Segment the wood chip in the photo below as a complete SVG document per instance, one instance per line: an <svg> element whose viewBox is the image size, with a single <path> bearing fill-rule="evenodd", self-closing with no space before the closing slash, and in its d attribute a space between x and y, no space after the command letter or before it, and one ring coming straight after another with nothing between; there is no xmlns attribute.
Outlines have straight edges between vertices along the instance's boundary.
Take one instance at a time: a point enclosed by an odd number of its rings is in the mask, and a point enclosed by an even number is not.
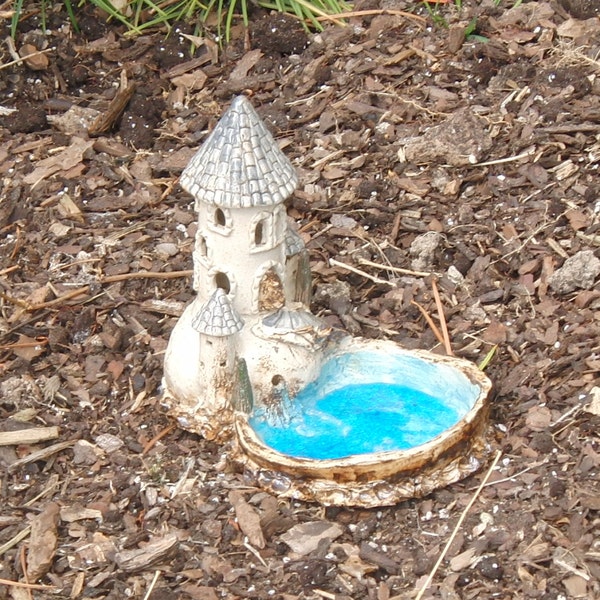
<svg viewBox="0 0 600 600"><path fill-rule="evenodd" d="M117 123L135 91L135 83L131 82L121 87L113 99L104 113L102 114L93 122L88 131L89 135L94 136L110 131Z"/></svg>
<svg viewBox="0 0 600 600"><path fill-rule="evenodd" d="M36 581L48 572L51 566L58 545L57 528L59 517L59 508L58 504L52 502L47 505L43 511L32 520L29 547L29 551L27 557L27 575L30 582Z"/></svg>
<svg viewBox="0 0 600 600"><path fill-rule="evenodd" d="M260 522L260 515L256 509L246 502L240 491L232 490L229 494L229 500L234 508L240 529L248 538L249 543L255 547L261 549L265 547L265 541Z"/></svg>
<svg viewBox="0 0 600 600"><path fill-rule="evenodd" d="M59 435L59 429L56 425L49 427L45 427L25 429L13 431L0 432L0 446L9 445L30 444L34 444L52 439L56 439Z"/></svg>
<svg viewBox="0 0 600 600"><path fill-rule="evenodd" d="M162 538L155 539L142 548L130 550L123 550L115 554L115 561L120 568L127 572L133 572L142 570L163 560L167 559L178 543L178 537L176 533L171 533Z"/></svg>

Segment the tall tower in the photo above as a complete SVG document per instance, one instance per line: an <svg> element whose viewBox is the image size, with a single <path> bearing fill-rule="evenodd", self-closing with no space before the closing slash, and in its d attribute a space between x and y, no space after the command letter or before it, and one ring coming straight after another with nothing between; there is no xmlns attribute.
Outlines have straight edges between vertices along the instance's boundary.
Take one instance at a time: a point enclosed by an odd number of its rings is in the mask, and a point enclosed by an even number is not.
<svg viewBox="0 0 600 600"><path fill-rule="evenodd" d="M181 184L195 199L198 227L193 254L195 299L186 309L174 328L165 354L164 373L165 399L184 427L191 427L209 438L226 438L231 435L235 410L272 402L283 387L291 396L316 377L320 357L329 329L308 311L310 296L310 269L302 238L289 228L284 202L298 184L295 171L247 99L241 96L236 98L182 174ZM243 396L244 402L234 402Z"/></svg>
<svg viewBox="0 0 600 600"><path fill-rule="evenodd" d="M199 217L194 253L194 287L201 301L206 303L218 287L226 292L239 315L251 315L280 308L285 303L284 284L285 276L287 216L283 202L297 186L297 176L293 167L278 146L248 100L243 96L238 96L181 175L181 184L195 199L195 206Z"/></svg>

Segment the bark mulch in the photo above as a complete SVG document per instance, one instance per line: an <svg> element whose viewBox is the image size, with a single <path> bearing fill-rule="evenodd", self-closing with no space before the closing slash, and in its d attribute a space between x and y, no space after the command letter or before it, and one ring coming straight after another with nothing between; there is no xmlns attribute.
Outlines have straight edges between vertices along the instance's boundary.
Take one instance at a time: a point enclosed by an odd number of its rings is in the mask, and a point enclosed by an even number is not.
<svg viewBox="0 0 600 600"><path fill-rule="evenodd" d="M200 39L191 55L191 27L131 39L88 8L78 11L82 34L74 34L52 8L44 36L35 13L22 22L15 43L0 46L0 492L0 598L344 600L568 598L600 598L599 372L600 368L600 178L600 23L595 1L525 2L515 9L465 1L461 11L440 5L437 19L403 0L356 3L366 13L310 36L289 20L255 13L249 33L235 27L228 48ZM301 184L287 206L308 245L315 280L313 309L336 327L370 338L389 338L409 347L444 351L417 305L437 319L431 279L437 278L454 353L479 363L496 348L486 371L494 383L492 427L499 458L497 465L427 497L378 510L331 508L280 500L254 488L228 464L223 448L177 427L161 405L162 360L171 329L192 296L190 274L195 222L192 200L178 185L178 175L231 101L236 93L247 93L299 172ZM465 513L487 471L490 479ZM42 52L6 66L34 49Z"/></svg>

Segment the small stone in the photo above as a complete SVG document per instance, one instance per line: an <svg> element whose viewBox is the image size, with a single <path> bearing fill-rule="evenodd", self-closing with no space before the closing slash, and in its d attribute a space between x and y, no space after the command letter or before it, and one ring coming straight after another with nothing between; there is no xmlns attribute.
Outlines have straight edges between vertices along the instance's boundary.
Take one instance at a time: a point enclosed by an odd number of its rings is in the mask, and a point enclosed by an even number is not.
<svg viewBox="0 0 600 600"><path fill-rule="evenodd" d="M477 567L481 575L486 578L492 580L497 580L502 579L504 571L498 560L496 556L484 556L478 564Z"/></svg>
<svg viewBox="0 0 600 600"><path fill-rule="evenodd" d="M95 464L101 454L101 450L86 440L78 440L73 447L73 455L74 453L73 462L77 465L91 465Z"/></svg>
<svg viewBox="0 0 600 600"><path fill-rule="evenodd" d="M110 453L115 451L122 447L125 443L119 438L111 434L99 434L95 439L96 444L104 451Z"/></svg>
<svg viewBox="0 0 600 600"><path fill-rule="evenodd" d="M19 51L20 56L23 58L25 63L31 70L38 71L47 69L49 64L49 60L46 54L40 53L34 45L30 44L24 44Z"/></svg>
<svg viewBox="0 0 600 600"><path fill-rule="evenodd" d="M475 163L484 159L492 145L492 139L487 130L487 124L482 118L467 110L455 112L449 119L429 129L419 137L410 140L405 147L405 155L407 160L418 164L448 164L454 166L462 166Z"/></svg>
<svg viewBox="0 0 600 600"><path fill-rule="evenodd" d="M156 253L160 256L166 258L171 257L176 255L179 251L176 244L172 243L164 242L166 243L160 243L155 246Z"/></svg>
<svg viewBox="0 0 600 600"><path fill-rule="evenodd" d="M566 489L566 485L563 481L556 479L551 479L549 485L549 493L551 497L555 498L564 496Z"/></svg>
<svg viewBox="0 0 600 600"><path fill-rule="evenodd" d="M431 270L436 262L436 252L444 240L444 235L434 231L430 231L416 237L412 243L409 250L411 257L414 257L411 263L411 268L418 271Z"/></svg>
<svg viewBox="0 0 600 600"><path fill-rule="evenodd" d="M564 264L549 278L549 285L557 294L566 294L574 291L577 289L590 289L594 284L595 279L600 273L600 261L591 250L577 252L575 255L566 260Z"/></svg>

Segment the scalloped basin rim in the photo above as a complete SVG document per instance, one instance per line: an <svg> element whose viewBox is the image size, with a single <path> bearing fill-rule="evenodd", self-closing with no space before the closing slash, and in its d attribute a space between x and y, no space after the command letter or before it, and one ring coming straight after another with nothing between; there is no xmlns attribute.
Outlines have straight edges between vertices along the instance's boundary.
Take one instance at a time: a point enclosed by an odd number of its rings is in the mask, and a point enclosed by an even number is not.
<svg viewBox="0 0 600 600"><path fill-rule="evenodd" d="M484 411L492 382L472 363L462 359L438 355L423 350L407 350L392 342L351 338L343 341L326 357L325 364L340 356L363 352L380 353L405 361L412 366L420 364L426 372L439 367L444 374L456 375L458 381L463 380L475 388L473 397L467 401L470 407L455 424L424 443L405 449L369 452L336 458L308 458L282 453L262 441L248 421L248 415L237 413L236 428L239 443L244 452L258 464L268 468L279 468L290 474L296 470L305 475L323 477L329 471L338 471L348 468L364 473L374 470L388 476L393 472L417 469L427 462L435 461L442 453L458 444L475 429L475 421L488 411ZM418 378L407 373L407 378L422 385L427 385ZM452 402L459 402L461 398L454 398Z"/></svg>

